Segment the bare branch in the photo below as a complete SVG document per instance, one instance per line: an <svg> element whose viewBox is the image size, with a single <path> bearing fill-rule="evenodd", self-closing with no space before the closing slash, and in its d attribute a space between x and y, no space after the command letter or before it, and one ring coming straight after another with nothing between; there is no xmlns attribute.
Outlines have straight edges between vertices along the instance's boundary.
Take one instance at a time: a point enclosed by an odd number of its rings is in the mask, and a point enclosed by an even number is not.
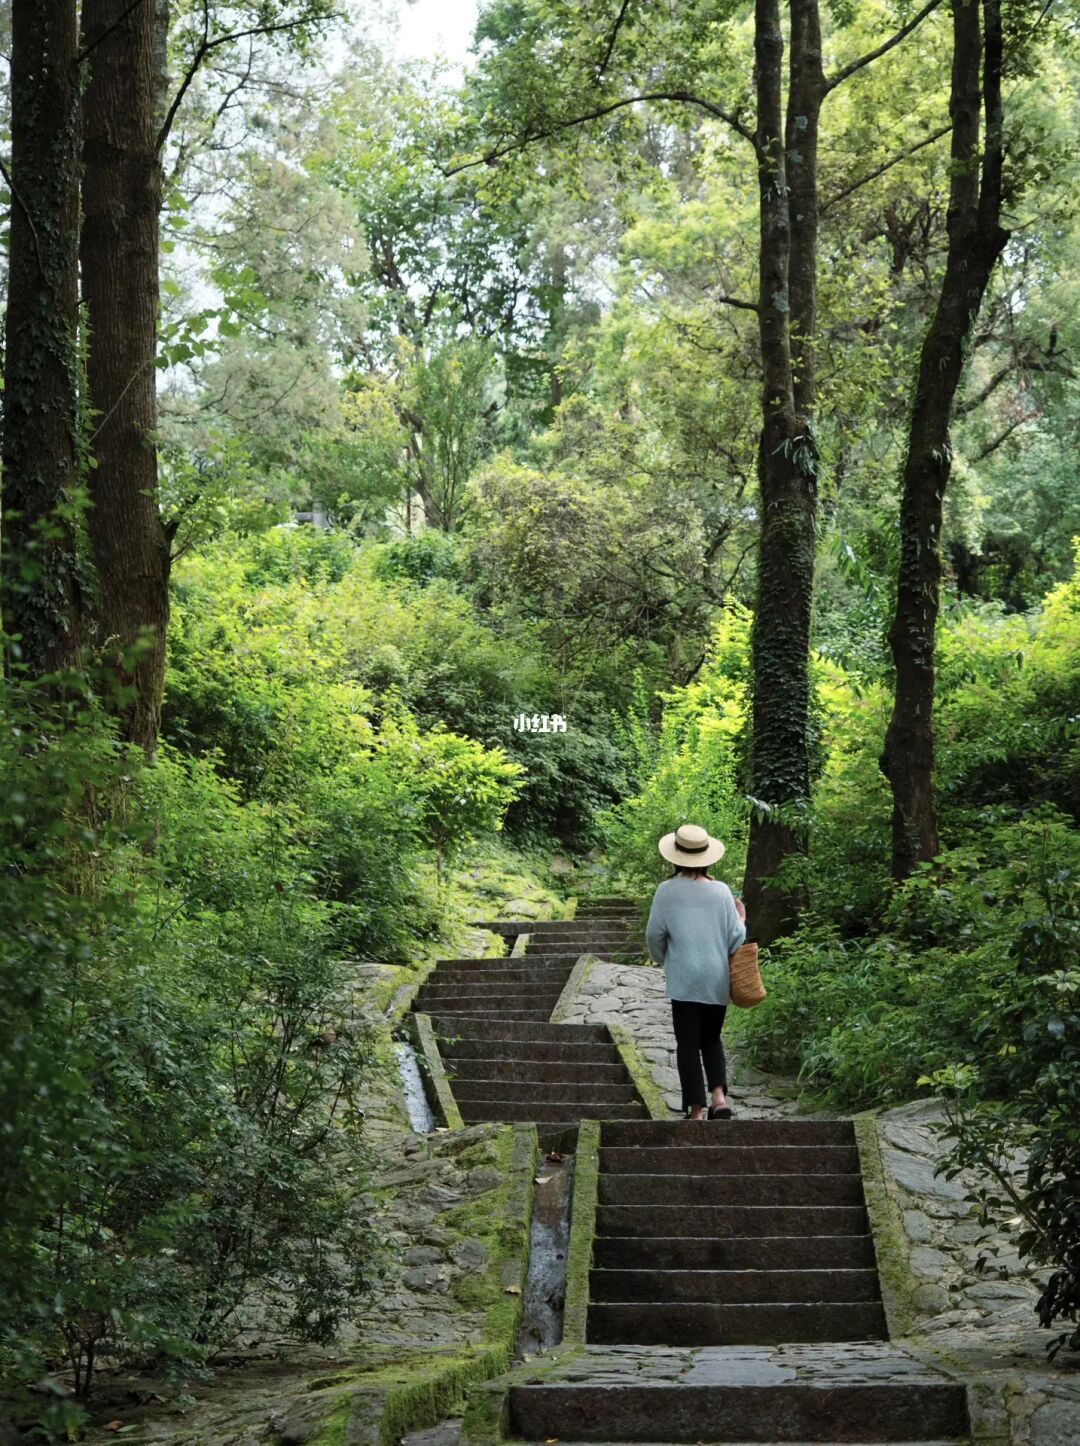
<svg viewBox="0 0 1080 1446"><path fill-rule="evenodd" d="M612 56L619 32L630 5L630 0L622 0L620 10L608 39L604 55L597 70L596 83L601 84Z"/></svg>
<svg viewBox="0 0 1080 1446"><path fill-rule="evenodd" d="M255 26L209 38L207 27L204 23L203 37L187 69L158 133L156 147L160 151L168 138L173 122L186 93L207 55L220 46L251 36L263 36L297 29L309 25L319 25L334 20L347 18L340 12L330 12L323 16L306 16L291 21Z"/></svg>
<svg viewBox="0 0 1080 1446"><path fill-rule="evenodd" d="M522 150L535 143L552 138L565 131L604 117L631 105L646 102L664 101L687 104L702 109L713 117L721 119L751 144L755 144L755 134L733 114L705 98L689 91L654 91L632 95L569 119L556 122L546 128L530 132L502 146L496 147L478 156L449 168L440 167L443 175L448 178L482 164L491 165L508 155Z"/></svg>
<svg viewBox="0 0 1080 1446"><path fill-rule="evenodd" d="M826 95L851 76L885 54L896 46L919 26L925 18L940 6L943 0L928 0L927 4L912 19L885 42L874 50L865 54L841 69L836 75L826 80L825 93Z"/></svg>
<svg viewBox="0 0 1080 1446"><path fill-rule="evenodd" d="M954 415L959 418L967 415L981 406L1021 364L1018 359L1013 359L998 370L990 380L978 393L956 405Z"/></svg>
<svg viewBox="0 0 1080 1446"><path fill-rule="evenodd" d="M1014 432L1027 423L1038 420L1042 414L1038 410L1019 417L1010 422L1003 430L980 450L972 460L977 463L986 459L1002 446Z"/></svg>
<svg viewBox="0 0 1080 1446"><path fill-rule="evenodd" d="M758 304L747 300L727 295L712 296L710 299L720 304L757 313L760 310Z"/></svg>
<svg viewBox="0 0 1080 1446"><path fill-rule="evenodd" d="M820 207L821 214L848 197L863 186L878 178L892 168L951 132L951 125L945 125L912 146L897 154L872 171L858 178L822 203Z"/></svg>

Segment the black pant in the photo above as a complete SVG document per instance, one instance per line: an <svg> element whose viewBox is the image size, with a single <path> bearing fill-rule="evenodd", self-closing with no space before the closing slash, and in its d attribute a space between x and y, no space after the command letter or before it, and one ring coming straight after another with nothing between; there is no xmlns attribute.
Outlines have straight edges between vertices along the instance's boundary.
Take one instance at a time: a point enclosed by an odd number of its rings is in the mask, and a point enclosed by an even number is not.
<svg viewBox="0 0 1080 1446"><path fill-rule="evenodd" d="M726 1013L726 1006L691 1001L671 1000L672 1016L677 1048L676 1055L684 1108L706 1105L706 1097L703 1087L702 1064L709 1091L721 1087L727 1091L726 1058L720 1035Z"/></svg>

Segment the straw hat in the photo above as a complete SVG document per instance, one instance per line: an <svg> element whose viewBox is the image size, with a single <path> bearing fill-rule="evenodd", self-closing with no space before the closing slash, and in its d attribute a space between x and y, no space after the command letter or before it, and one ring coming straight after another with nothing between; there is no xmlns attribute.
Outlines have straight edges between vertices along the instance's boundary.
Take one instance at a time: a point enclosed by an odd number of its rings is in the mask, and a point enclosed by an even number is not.
<svg viewBox="0 0 1080 1446"><path fill-rule="evenodd" d="M658 846L662 857L674 865L693 868L704 868L718 861L725 852L725 844L709 835L705 829L692 824L682 824L673 832L662 837Z"/></svg>

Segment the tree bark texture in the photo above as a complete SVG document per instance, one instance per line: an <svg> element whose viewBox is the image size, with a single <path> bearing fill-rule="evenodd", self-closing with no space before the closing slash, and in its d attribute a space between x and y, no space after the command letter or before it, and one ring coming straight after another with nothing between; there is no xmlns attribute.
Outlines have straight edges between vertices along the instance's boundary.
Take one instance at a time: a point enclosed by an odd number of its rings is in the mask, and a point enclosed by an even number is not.
<svg viewBox="0 0 1080 1446"><path fill-rule="evenodd" d="M84 94L84 216L80 254L89 328L88 391L93 412L92 447L96 465L90 476L91 507L88 523L98 578L98 630L118 687L118 706L124 735L153 755L159 727L169 606L170 547L158 509L156 444L157 413L155 361L159 312L159 222L163 182L157 135L162 110L164 10L160 2L131 6L128 0L83 0L83 31L90 72Z"/></svg>
<svg viewBox="0 0 1080 1446"><path fill-rule="evenodd" d="M808 802L809 652L816 534L817 458L812 426L815 386L813 340L816 315L818 121L824 92L817 0L792 0L792 43L787 121L784 126L782 94L783 41L778 0L757 0L755 30L755 68L760 231L758 312L764 382L758 464L760 511L757 596L753 634L752 794L771 811L752 815L744 890L752 937L765 944L796 926L801 899L799 890L769 881L783 860L806 849L806 836L797 814ZM789 816L781 821L773 810L787 805Z"/></svg>
<svg viewBox="0 0 1080 1446"><path fill-rule="evenodd" d="M81 631L76 539L78 348L79 108L78 39L75 0L15 0L12 10L11 102L12 106L11 175L12 189L3 412L2 616L7 633L18 635L17 654L32 674L40 676L76 664Z"/></svg>
<svg viewBox="0 0 1080 1446"><path fill-rule="evenodd" d="M1002 47L1000 0L981 0L969 0L953 0L953 56L950 95L952 169L947 224L947 259L937 307L922 344L904 468L900 518L901 550L895 611L889 635L896 676L894 705L879 763L892 789L892 874L898 881L939 851L938 821L933 786L934 739L935 639L942 570L940 549L944 496L951 469L950 420L973 328L995 265L1009 237L1001 225L1003 152L1001 83ZM980 110L984 116L985 138L980 166Z"/></svg>

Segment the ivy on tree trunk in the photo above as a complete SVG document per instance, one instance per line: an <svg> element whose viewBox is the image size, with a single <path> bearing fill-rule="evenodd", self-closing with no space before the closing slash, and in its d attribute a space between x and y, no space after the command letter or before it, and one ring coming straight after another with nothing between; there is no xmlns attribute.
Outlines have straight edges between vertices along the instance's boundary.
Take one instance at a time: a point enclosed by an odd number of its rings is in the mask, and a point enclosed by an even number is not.
<svg viewBox="0 0 1080 1446"><path fill-rule="evenodd" d="M11 206L3 400L3 454L2 614L5 631L18 637L17 652L23 666L38 676L75 665L81 630L77 560L79 111L78 35L75 0L17 0L12 9L11 99Z"/></svg>
<svg viewBox="0 0 1080 1446"><path fill-rule="evenodd" d="M947 259L937 307L922 344L904 468L900 517L901 551L895 611L889 635L896 676L894 706L879 763L892 789L892 876L905 878L919 862L931 860L939 850L937 813L933 789L935 646L942 569L940 545L945 492L951 469L950 420L968 345L991 275L1010 234L1002 227L1003 111L1001 91L1003 53L1000 0L953 0L953 54L950 95L952 173L947 221ZM980 116L985 133L980 163Z"/></svg>
<svg viewBox="0 0 1080 1446"><path fill-rule="evenodd" d="M796 813L808 801L809 650L815 556L818 459L812 424L815 399L814 332L816 321L817 222L817 145L820 111L825 92L817 0L792 0L790 73L786 125L783 120L782 89L783 41L779 0L758 0L755 16L755 77L758 121L755 143L758 166L760 218L758 312L764 385L758 467L761 518L758 557L758 585L753 634L753 701L752 794L769 809L756 809L751 821L744 891L754 937L765 944L795 926L799 904L798 890L770 880L785 859L805 849L805 833Z"/></svg>

